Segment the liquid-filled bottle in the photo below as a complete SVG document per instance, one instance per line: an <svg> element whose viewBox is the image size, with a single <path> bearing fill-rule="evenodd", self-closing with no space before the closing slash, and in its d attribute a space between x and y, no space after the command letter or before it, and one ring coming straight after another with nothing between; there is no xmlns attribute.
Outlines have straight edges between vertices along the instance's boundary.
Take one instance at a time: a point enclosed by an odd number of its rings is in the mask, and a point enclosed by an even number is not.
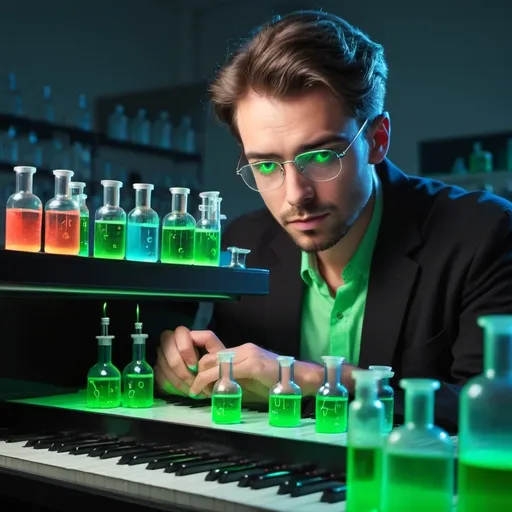
<svg viewBox="0 0 512 512"><path fill-rule="evenodd" d="M222 199L219 196L219 192L215 191L199 193L203 203L198 207L202 217L197 221L195 232L194 251L194 265L219 266L220 262L221 244L220 203Z"/></svg>
<svg viewBox="0 0 512 512"><path fill-rule="evenodd" d="M72 198L78 202L80 211L80 249L79 256L88 257L89 255L89 211L86 204L87 195L83 192L87 183L81 182L70 182L70 191Z"/></svg>
<svg viewBox="0 0 512 512"><path fill-rule="evenodd" d="M279 371L278 382L274 387L269 390L269 425L277 427L295 427L300 425L301 421L301 411L302 393L300 388L294 381L294 358L289 356L278 356Z"/></svg>

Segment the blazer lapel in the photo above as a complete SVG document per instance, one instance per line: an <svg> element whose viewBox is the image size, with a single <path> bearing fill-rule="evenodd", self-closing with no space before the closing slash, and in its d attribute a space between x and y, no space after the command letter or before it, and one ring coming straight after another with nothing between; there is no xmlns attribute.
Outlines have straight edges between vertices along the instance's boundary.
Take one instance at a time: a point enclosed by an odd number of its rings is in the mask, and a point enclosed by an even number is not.
<svg viewBox="0 0 512 512"><path fill-rule="evenodd" d="M370 365L391 365L410 297L419 267L417 263L409 257L410 252L421 243L421 239L413 204L408 203L409 193L408 178L389 162L385 162L376 168L383 187L383 215L371 267L362 334L359 367L366 368Z"/></svg>

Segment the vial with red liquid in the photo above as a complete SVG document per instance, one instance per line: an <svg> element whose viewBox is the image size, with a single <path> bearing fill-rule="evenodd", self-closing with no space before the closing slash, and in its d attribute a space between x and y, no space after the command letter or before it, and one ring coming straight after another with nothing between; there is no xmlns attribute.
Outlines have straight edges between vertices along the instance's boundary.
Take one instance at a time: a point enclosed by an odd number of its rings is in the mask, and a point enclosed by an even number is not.
<svg viewBox="0 0 512 512"><path fill-rule="evenodd" d="M37 196L33 194L33 176L36 172L36 168L28 166L18 166L13 168L16 173L16 192L9 197L6 204L6 221L5 248L9 250L29 252L39 252L41 249L42 225L42 202Z"/></svg>
<svg viewBox="0 0 512 512"><path fill-rule="evenodd" d="M70 190L70 180L74 173L72 170L54 170L53 173L55 177L55 196L46 203L45 208L45 247L44 249L46 253L70 255L78 255L80 251L80 208L78 202L72 198Z"/></svg>

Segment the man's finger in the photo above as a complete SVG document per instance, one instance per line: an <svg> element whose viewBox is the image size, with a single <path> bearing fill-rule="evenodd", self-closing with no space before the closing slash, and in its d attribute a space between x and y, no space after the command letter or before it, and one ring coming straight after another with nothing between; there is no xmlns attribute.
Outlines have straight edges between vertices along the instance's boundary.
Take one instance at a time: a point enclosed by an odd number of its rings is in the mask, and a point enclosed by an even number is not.
<svg viewBox="0 0 512 512"><path fill-rule="evenodd" d="M183 326L178 326L174 333L174 337L177 349L183 361L191 371L196 372L197 370L198 358L198 354L191 336L191 331L187 328Z"/></svg>
<svg viewBox="0 0 512 512"><path fill-rule="evenodd" d="M189 331L194 344L197 347L205 348L209 353L216 353L221 350L225 350L225 346L213 332L208 330L201 331Z"/></svg>
<svg viewBox="0 0 512 512"><path fill-rule="evenodd" d="M218 370L218 354L214 353L208 353L201 357L199 361L198 366L198 373L204 372L205 371L213 367L217 367Z"/></svg>

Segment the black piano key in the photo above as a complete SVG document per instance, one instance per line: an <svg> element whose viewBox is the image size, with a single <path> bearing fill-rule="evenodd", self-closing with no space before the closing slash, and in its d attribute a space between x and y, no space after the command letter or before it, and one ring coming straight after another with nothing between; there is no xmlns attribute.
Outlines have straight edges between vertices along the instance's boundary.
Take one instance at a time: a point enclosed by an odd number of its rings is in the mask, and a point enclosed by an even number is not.
<svg viewBox="0 0 512 512"><path fill-rule="evenodd" d="M169 455L161 456L155 458L147 465L146 469L150 470L163 469L169 467L174 461L179 463L190 460L199 460L202 458L201 454L190 454L186 455L180 454L167 454Z"/></svg>
<svg viewBox="0 0 512 512"><path fill-rule="evenodd" d="M101 442L106 441L114 441L118 440L114 437L101 437L99 436L86 439L70 441L65 441L61 443L57 443L49 449L52 451L56 451L59 453L63 453L68 452L78 447L83 446L87 446Z"/></svg>
<svg viewBox="0 0 512 512"><path fill-rule="evenodd" d="M327 471L314 471L309 473L294 475L288 480L282 483L279 488L278 494L289 494L297 485L301 485L307 481L317 481L320 479L324 479L332 475Z"/></svg>
<svg viewBox="0 0 512 512"><path fill-rule="evenodd" d="M346 493L347 485L339 485L337 486L325 489L323 493L320 501L327 503L338 503L346 500Z"/></svg>
<svg viewBox="0 0 512 512"><path fill-rule="evenodd" d="M238 486L241 487L252 487L253 483L260 479L268 473L285 472L289 477L288 479L292 478L294 475L306 473L315 470L315 464L303 464L297 463L293 464L281 465L275 468L256 468L248 471L239 481ZM285 481L286 479L276 484L279 485Z"/></svg>
<svg viewBox="0 0 512 512"><path fill-rule="evenodd" d="M204 460L204 458L199 456L192 456L188 457L184 457L172 460L173 461L167 461L166 465L164 467L164 472L167 473L174 473L182 463L196 461L200 461ZM150 469L148 464L147 470L148 469Z"/></svg>
<svg viewBox="0 0 512 512"><path fill-rule="evenodd" d="M256 463L252 463L250 464L234 465L224 468L217 468L210 471L205 477L205 481L217 481L221 475L231 471L237 473L235 472L240 472L240 476L244 475L246 471L255 467L256 467ZM239 478L235 478L235 479L231 481L235 481Z"/></svg>
<svg viewBox="0 0 512 512"><path fill-rule="evenodd" d="M87 454L91 453L94 449L99 448L107 447L109 446L113 447L128 446L133 446L133 443L125 441L101 441L99 442L93 443L85 445L75 447L69 451L69 454L74 455L80 455Z"/></svg>
<svg viewBox="0 0 512 512"><path fill-rule="evenodd" d="M318 478L318 479L307 481L298 482L296 486L291 490L290 495L292 497L297 497L304 496L312 494L326 490L341 485L341 482L333 481L327 478Z"/></svg>
<svg viewBox="0 0 512 512"><path fill-rule="evenodd" d="M133 446L125 447L113 447L99 448L95 450L88 455L90 457L98 457L101 459L107 459L119 457L126 455L131 455L141 453L150 449L154 448L155 445L143 444L134 444Z"/></svg>
<svg viewBox="0 0 512 512"><path fill-rule="evenodd" d="M18 433L8 436L5 440L6 443L13 443L25 441L30 441L34 440L36 441L43 438L49 434L48 432L41 432L37 433L31 432L33 433Z"/></svg>
<svg viewBox="0 0 512 512"><path fill-rule="evenodd" d="M269 467L265 468L263 464L252 463L254 464L237 465L222 469L218 470L218 475L217 479L219 483L224 484L238 481L245 476L249 474L253 470L261 470L263 469L269 471L274 468Z"/></svg>
<svg viewBox="0 0 512 512"><path fill-rule="evenodd" d="M250 485L251 489L262 489L270 487L279 485L285 482L293 476L293 473L289 471L277 471L263 474L258 476L253 479Z"/></svg>
<svg viewBox="0 0 512 512"><path fill-rule="evenodd" d="M199 461L193 462L187 462L183 463L179 466L175 472L176 476L183 476L207 472L213 469L223 468L235 464L235 462L231 461L227 461L224 459L212 459L210 460Z"/></svg>
<svg viewBox="0 0 512 512"><path fill-rule="evenodd" d="M74 436L62 436L62 439L54 440L52 445L48 448L50 452L51 451L57 451L58 449L66 444L77 443L83 441L100 439L101 436L90 433L81 433Z"/></svg>
<svg viewBox="0 0 512 512"><path fill-rule="evenodd" d="M43 435L38 437L34 437L30 439L25 443L24 447L33 447L40 442L58 439L59 437L57 433L53 433L51 434Z"/></svg>
<svg viewBox="0 0 512 512"><path fill-rule="evenodd" d="M148 463L161 456L172 454L179 454L186 455L190 454L192 447L175 448L175 445L163 445L148 449L141 453L123 455L117 463L120 465L134 465Z"/></svg>

